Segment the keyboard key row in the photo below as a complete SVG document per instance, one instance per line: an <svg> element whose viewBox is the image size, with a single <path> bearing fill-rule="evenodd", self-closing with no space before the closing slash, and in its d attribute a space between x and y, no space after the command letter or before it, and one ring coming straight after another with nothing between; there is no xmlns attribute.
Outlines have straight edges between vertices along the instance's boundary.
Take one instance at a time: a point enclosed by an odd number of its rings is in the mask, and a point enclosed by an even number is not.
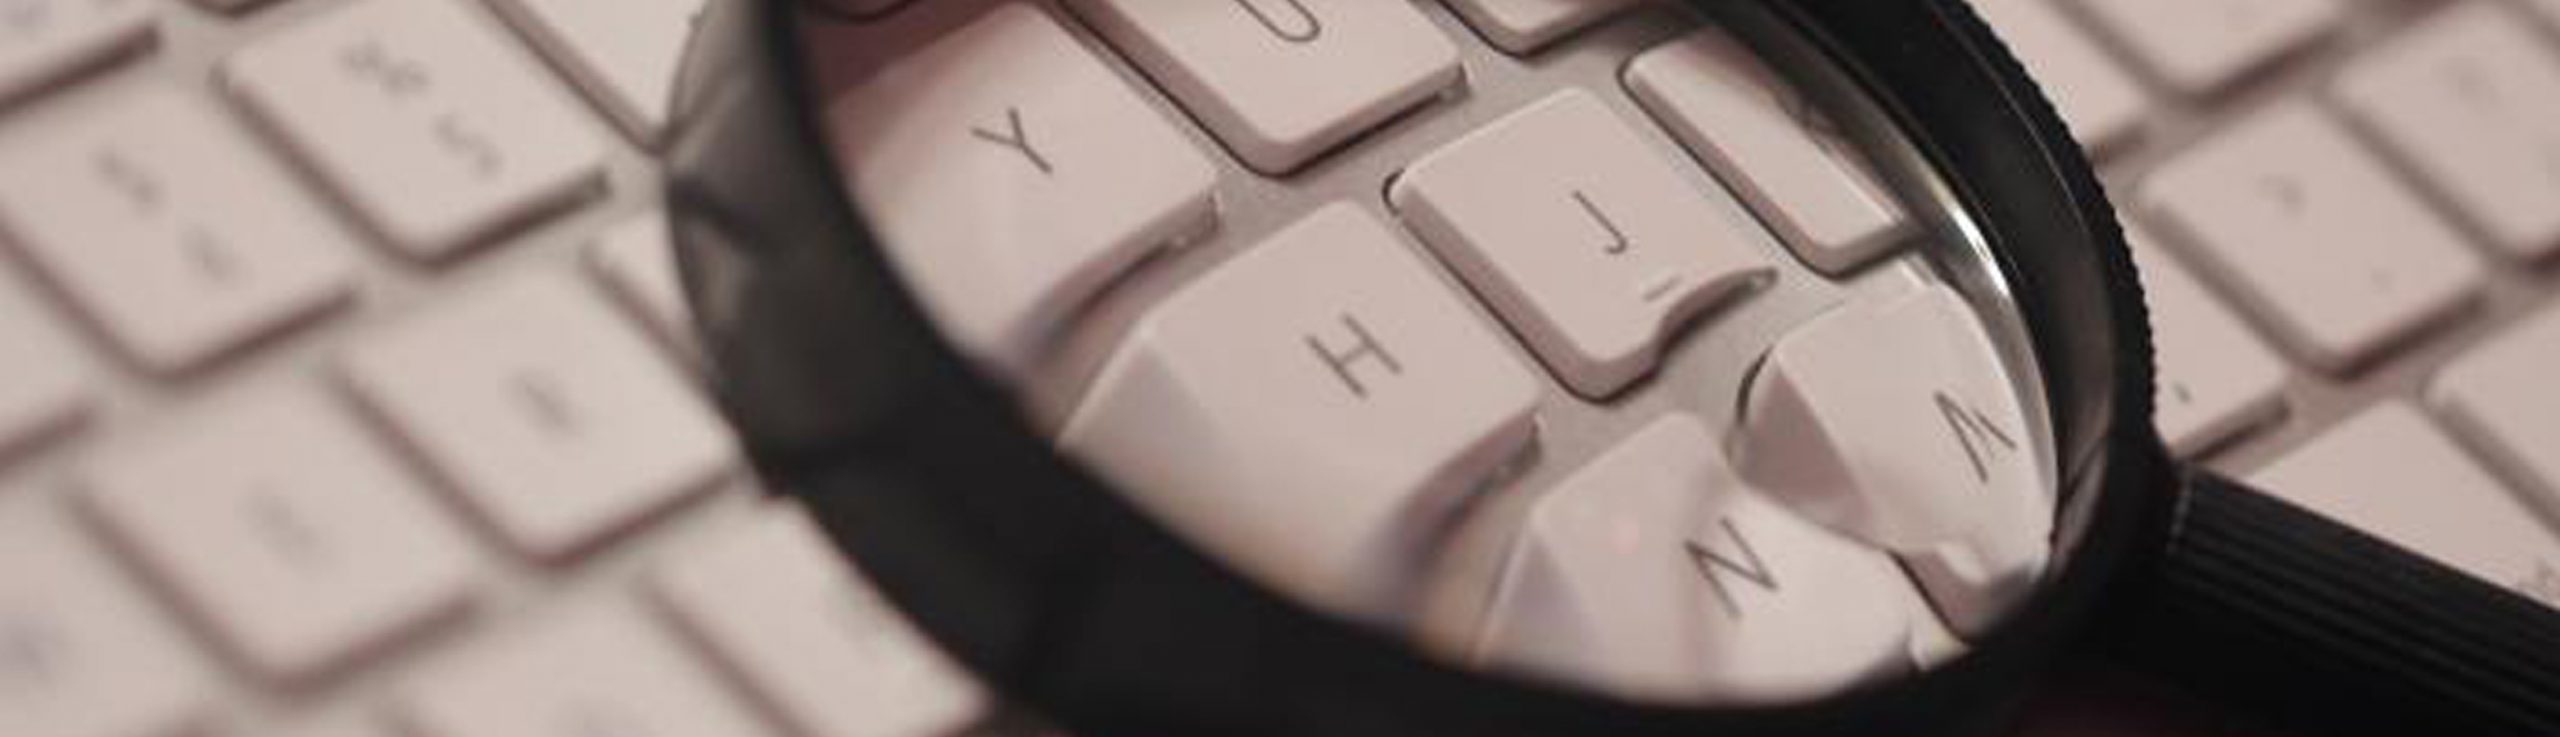
<svg viewBox="0 0 2560 737"><path fill-rule="evenodd" d="M2199 95L2219 92L2302 46L2328 34L2347 17L2348 0L2075 0L2081 9L2114 35L2154 77L2180 93Z"/></svg>

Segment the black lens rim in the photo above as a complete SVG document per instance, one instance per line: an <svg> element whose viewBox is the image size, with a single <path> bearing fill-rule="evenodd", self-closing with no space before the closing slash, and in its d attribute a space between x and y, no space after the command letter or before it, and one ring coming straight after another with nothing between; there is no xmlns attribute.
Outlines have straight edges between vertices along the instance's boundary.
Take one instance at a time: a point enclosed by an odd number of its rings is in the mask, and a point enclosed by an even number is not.
<svg viewBox="0 0 2560 737"><path fill-rule="evenodd" d="M670 218L713 389L769 487L804 500L834 539L923 630L998 691L1079 733L1100 734L1408 735L1701 734L1806 735L1975 732L1998 722L2044 664L2082 635L2094 607L2161 534L2173 469L2151 427L2152 351L2138 282L2104 191L2048 102L1962 0L1694 0L1703 13L1786 22L1821 47L1870 89L1953 182L2010 279L2044 371L2067 507L2062 533L2073 552L2016 619L1965 657L1930 672L1812 703L1769 708L1691 709L1639 705L1443 665L1381 635L1316 614L1242 579L1188 547L1041 442L1021 421L1008 395L975 373L938 334L874 243L825 156L787 0L713 0L683 67L668 150Z"/></svg>

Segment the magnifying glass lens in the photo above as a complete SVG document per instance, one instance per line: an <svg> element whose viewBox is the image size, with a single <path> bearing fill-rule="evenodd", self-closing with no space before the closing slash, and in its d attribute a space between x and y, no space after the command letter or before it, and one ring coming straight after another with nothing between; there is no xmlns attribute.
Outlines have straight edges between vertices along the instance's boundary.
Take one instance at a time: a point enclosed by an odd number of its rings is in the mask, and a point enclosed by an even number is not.
<svg viewBox="0 0 2560 737"><path fill-rule="evenodd" d="M813 11L802 20L831 147L858 210L943 332L986 375L1013 389L1027 421L1165 527L1246 577L1318 612L1378 629L1448 662L1628 699L1677 704L1785 704L1926 670L1996 627L2050 567L2058 502L2045 391L2001 270L1940 175L1853 81L1784 25L1627 2L1580 3L1549 18L1505 15L1491 2L1073 0L1057 5L949 0L864 19Z"/></svg>

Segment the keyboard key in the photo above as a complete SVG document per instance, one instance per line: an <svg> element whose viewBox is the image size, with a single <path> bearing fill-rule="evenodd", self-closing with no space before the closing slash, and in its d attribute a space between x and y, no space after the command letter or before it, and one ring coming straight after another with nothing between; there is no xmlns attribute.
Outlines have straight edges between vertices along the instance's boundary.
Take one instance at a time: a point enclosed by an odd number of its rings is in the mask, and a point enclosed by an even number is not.
<svg viewBox="0 0 2560 737"><path fill-rule="evenodd" d="M2127 232L2148 298L2157 357L2156 426L2164 438L2182 455L2195 455L2251 426L2273 418L2282 408L2280 393L2288 376L2283 361L2187 269L2148 236L2129 227Z"/></svg>
<svg viewBox="0 0 2560 737"><path fill-rule="evenodd" d="M2099 45L2095 38L2071 21L2055 0L1974 0L1973 6L2032 71L2084 145L2099 146L2115 141L2138 126L2152 103L2143 87Z"/></svg>
<svg viewBox="0 0 2560 737"><path fill-rule="evenodd" d="M69 334L57 324L56 313L37 303L34 296L16 280L0 272L0 354L10 358L0 362L0 461L5 461L12 449L26 447L85 415L93 403L92 370Z"/></svg>
<svg viewBox="0 0 2560 737"><path fill-rule="evenodd" d="M1071 5L1195 115L1249 166L1269 174L1288 173L1460 82L1462 75L1455 46L1410 3L1367 0L1243 0L1211 4L1190 0L1068 0Z"/></svg>
<svg viewBox="0 0 2560 737"><path fill-rule="evenodd" d="M2268 110L2183 153L2143 182L2136 197L2142 207L2189 239L2209 267L2198 270L2227 278L2242 303L2273 324L2278 339L2309 364L2332 371L2351 371L2467 301L2483 277L2482 267L2457 234L2327 115L2300 102Z"/></svg>
<svg viewBox="0 0 2560 737"><path fill-rule="evenodd" d="M1389 197L1406 222L1506 318L1569 386L1587 396L1604 398L1653 368L1665 337L1684 321L1772 276L1763 255L1735 224L1723 220L1712 203L1601 103L1586 92L1562 92L1478 131L1420 161L1395 179Z"/></svg>
<svg viewBox="0 0 2560 737"><path fill-rule="evenodd" d="M398 708L403 721L418 737L570 737L710 735L748 737L771 734L667 637L661 628L621 600L580 602L535 626L428 673L409 686Z"/></svg>
<svg viewBox="0 0 2560 737"><path fill-rule="evenodd" d="M153 42L155 35L156 0L14 0L0 7L0 101L23 99L87 68L92 68Z"/></svg>
<svg viewBox="0 0 2560 737"><path fill-rule="evenodd" d="M2560 309L2548 309L2455 362L2438 377L2432 390L2456 428L2463 430L2488 457L2499 459L2532 489L2560 502L2560 389L2552 382L2555 367L2560 367Z"/></svg>
<svg viewBox="0 0 2560 737"><path fill-rule="evenodd" d="M1640 0L1449 0L1449 5L1492 44L1515 54L1525 54L1539 49L1565 36L1637 5Z"/></svg>
<svg viewBox="0 0 2560 737"><path fill-rule="evenodd" d="M1714 31L1702 31L1638 55L1625 69L1625 82L1643 106L1748 202L1805 262L1827 273L1842 273L1872 260L1910 234L1910 223L1902 210L1823 115L1731 38Z"/></svg>
<svg viewBox="0 0 2560 737"><path fill-rule="evenodd" d="M665 128L681 55L705 0L625 0L603 4L586 0L504 0L493 4L530 38L611 116L627 135L644 146L654 146Z"/></svg>
<svg viewBox="0 0 2560 737"><path fill-rule="evenodd" d="M591 290L563 274L545 272L458 295L454 303L379 335L346 358L346 376L359 395L420 451L461 495L523 553L554 559L569 556L677 501L706 489L732 465L734 441L689 385Z"/></svg>
<svg viewBox="0 0 2560 737"><path fill-rule="evenodd" d="M0 155L0 215L26 252L132 359L155 372L174 373L196 368L342 301L350 294L354 255L343 245L349 238L260 151L212 109L173 90L155 90L124 98L100 115L12 141Z"/></svg>
<svg viewBox="0 0 2560 737"><path fill-rule="evenodd" d="M756 691L770 696L792 728L810 737L936 737L953 734L985 717L991 703L982 689L881 599L797 507L779 504L764 511L751 525L699 552L678 557L658 576L656 591L686 629L730 670L742 674Z"/></svg>
<svg viewBox="0 0 2560 737"><path fill-rule="evenodd" d="M2449 10L2383 48L2365 55L2341 76L2336 88L2338 99L2481 228L2500 249L2520 258L2537 258L2560 254L2560 209L2549 204L2560 199L2560 59L2534 30L2498 6L2475 4Z"/></svg>
<svg viewBox="0 0 2560 737"><path fill-rule="evenodd" d="M606 230L588 250L588 264L604 278L617 297L663 338L689 352L695 344L691 313L684 294L665 213L653 209Z"/></svg>
<svg viewBox="0 0 2560 737"><path fill-rule="evenodd" d="M2539 518L2414 409L2395 401L2371 408L2250 476L2251 481L2268 492L2466 572L2560 607L2560 537L2538 522Z"/></svg>
<svg viewBox="0 0 2560 737"><path fill-rule="evenodd" d="M1945 286L1930 285L1894 297L1854 301L1788 334L1769 352L1745 391L1739 435L1724 446L1743 480L1825 526L1903 556L1933 602L1960 634L1980 631L2029 590L2044 566L2054 511L2039 447L2001 354L1970 307Z"/></svg>
<svg viewBox="0 0 2560 737"><path fill-rule="evenodd" d="M229 88L401 250L419 258L445 258L599 187L604 149L600 131L567 101L520 45L451 0L368 0L343 6L253 44L227 61L220 72Z"/></svg>
<svg viewBox="0 0 2560 737"><path fill-rule="evenodd" d="M1709 449L1715 440L1696 419L1675 415L1658 420L1577 472L1540 500L1504 571L1476 656L1483 660L1571 682L1599 685L1628 697L1688 703L1703 699L1736 702L1788 701L1817 696L1855 685L1864 677L1910 668L1910 585L1889 557L1825 531L1744 490Z"/></svg>
<svg viewBox="0 0 2560 737"><path fill-rule="evenodd" d="M1065 427L1060 445L1111 476L1145 508L1262 581L1339 613L1386 619L1410 592L1410 569L1451 507L1531 441L1539 383L1410 248L1355 205L1333 205L1291 226L1179 292L1142 321Z"/></svg>
<svg viewBox="0 0 2560 737"><path fill-rule="evenodd" d="M840 161L876 228L942 326L981 361L1011 373L1024 369L1038 356L1057 324L1145 256L1212 224L1215 170L1185 136L1048 15L1030 4L1006 4L874 77L868 85L829 106Z"/></svg>
<svg viewBox="0 0 2560 737"><path fill-rule="evenodd" d="M71 521L33 504L19 504L0 514L0 733L18 737L159 737L203 723L212 686L204 664L186 655L191 649L108 562L103 552L79 539Z"/></svg>
<svg viewBox="0 0 2560 737"><path fill-rule="evenodd" d="M2217 91L2329 32L2346 16L2347 6L2339 0L2078 0L2081 7L2115 36L2158 78L2180 93L2203 94Z"/></svg>
<svg viewBox="0 0 2560 737"><path fill-rule="evenodd" d="M306 681L337 669L435 617L456 612L476 563L469 541L386 452L372 445L354 420L316 395L276 393L227 407L171 436L125 448L90 465L86 501L120 540L191 606L241 661L274 680Z"/></svg>

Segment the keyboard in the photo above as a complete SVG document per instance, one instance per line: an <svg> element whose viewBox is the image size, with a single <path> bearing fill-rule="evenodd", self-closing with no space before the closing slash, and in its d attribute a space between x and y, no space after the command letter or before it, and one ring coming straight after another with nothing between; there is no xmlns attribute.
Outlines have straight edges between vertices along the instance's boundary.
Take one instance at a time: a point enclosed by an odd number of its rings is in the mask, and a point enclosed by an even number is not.
<svg viewBox="0 0 2560 737"><path fill-rule="evenodd" d="M791 505L761 494L699 391L655 190L669 76L697 0L0 0L0 387L0 734L51 737L229 735L552 737L627 734L927 737L1012 729L998 704L921 644ZM2549 525L2560 484L2560 393L2535 384L2560 362L2560 314L2548 257L2559 245L2560 3L2543 0L1977 0L2060 101L2128 213L2161 334L2162 430L2182 452L2464 569L2560 605L2560 540ZM1836 278L1840 292L1891 294L1911 287L1894 214L1789 115L1764 116L1758 146L1719 146L1680 113L1709 56L1665 10L1626 0L1314 3L1397 19L1374 40L1397 64L1345 73L1341 90L1250 98L1212 89L1254 71L1198 69L1200 43L1151 28L1140 0L1030 2L994 27L984 0L823 0L841 13L825 32L906 42L829 46L831 70L864 69L987 26L1044 44L1066 89L1110 101L1079 147L1122 157L1137 182L1057 223L1091 247L1010 278L948 329L1025 388L1036 419L1068 436L1132 325L1251 244L1306 226L1324 242L1380 236L1382 213L1464 205L1464 141L1483 136L1635 137L1659 155L1612 171L1668 166L1729 221L1766 224L1743 242ZM1451 384L1488 411L1416 433L1505 448L1537 412L1540 461L1495 472L1553 487L1584 467L1706 473L1666 449L1705 432L1648 395L1565 421L1540 410L1682 370L1594 327L1561 323L1504 353L1515 373ZM1758 272L1747 257L1679 264L1655 319L1717 311ZM1314 345L1347 388L1404 370L1374 324L1340 319ZM964 126L974 142L1036 172L1072 165L1029 118ZM1782 292L1718 329L1765 336L1838 295ZM1847 670L1953 642L1943 633L1854 647ZM1035 338L1070 308L1096 328L1034 361ZM1268 1L1261 32L1307 37L1369 24L1313 25ZM1416 619L1479 632L1476 608L1418 601ZM1814 543L1787 547L1850 576L1873 565ZM1543 310L1551 289L1520 280L1510 310ZM1445 305L1413 311L1480 327L1497 318ZM1741 550L1710 550L1700 564L1743 575ZM1426 158L1453 174L1382 182ZM1543 370L1562 377L1548 390L1519 386ZM1643 173L1591 185L1648 189ZM1372 270L1426 280L1413 263ZM1653 93L1621 72L1654 70ZM1786 687L1745 676L1732 689Z"/></svg>

